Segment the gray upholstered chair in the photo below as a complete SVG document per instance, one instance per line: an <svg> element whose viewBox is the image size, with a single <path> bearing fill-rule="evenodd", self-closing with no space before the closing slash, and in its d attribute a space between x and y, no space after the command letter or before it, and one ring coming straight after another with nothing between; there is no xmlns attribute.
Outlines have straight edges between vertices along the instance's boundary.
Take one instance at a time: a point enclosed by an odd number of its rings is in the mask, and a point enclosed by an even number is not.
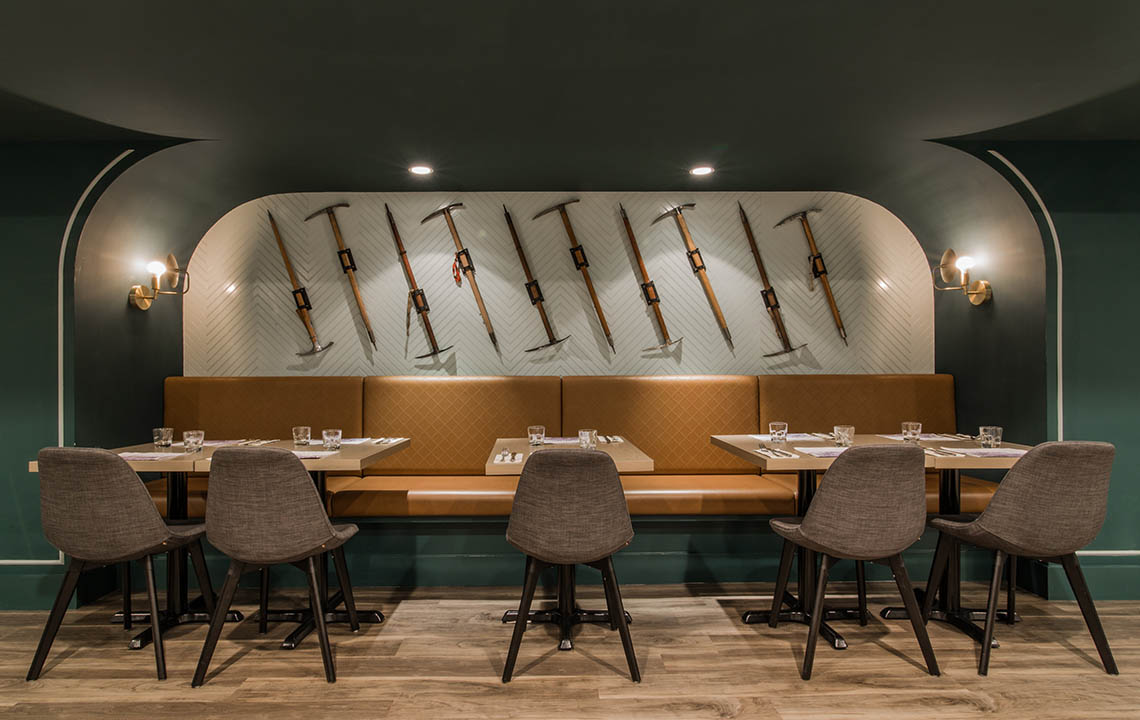
<svg viewBox="0 0 1140 720"><path fill-rule="evenodd" d="M930 675L939 675L939 669L901 554L922 536L926 521L924 453L920 447L907 445L876 445L851 448L836 458L826 472L804 518L771 519L771 528L785 539L769 623L775 628L787 586L794 550L797 545L821 554L822 560L814 598L801 598L804 603L811 601L810 626L801 674L805 681L811 677L815 648L824 611L824 599L829 570L837 559L880 562L890 567L905 605Z"/></svg>
<svg viewBox="0 0 1140 720"><path fill-rule="evenodd" d="M1088 545L1100 531L1106 513L1109 482L1114 456L1114 445L1097 442L1048 442L1033 448L1017 461L999 485L987 508L972 521L950 518L932 518L929 524L940 532L923 606L923 617L927 619L933 605L935 592L945 572L950 553L956 552L960 540L995 552L995 558L978 669L979 675L987 675L1003 564L1008 557L1022 556L1061 563L1064 568L1106 672L1115 675L1118 671L1075 552Z"/></svg>
<svg viewBox="0 0 1140 720"><path fill-rule="evenodd" d="M220 594L192 684L196 688L203 682L242 573L278 564L292 564L307 573L311 612L319 640L327 682L335 682L336 676L326 627L323 591L317 572L318 557L331 551L352 631L360 629L342 545L359 530L354 524L331 524L313 481L301 462L291 451L275 448L246 448L226 447L217 449L212 457L206 515L206 534L211 544L232 559Z"/></svg>
<svg viewBox="0 0 1140 720"><path fill-rule="evenodd" d="M152 556L181 548L189 549L208 612L214 610L214 597L201 546L205 525L168 525L159 514L143 482L122 458L109 451L89 448L48 447L38 453L38 467L41 489L41 519L46 538L54 547L71 557L27 676L28 681L36 680L39 676L82 572L108 565L140 560L144 563L150 608L150 616L158 679L166 679L165 657Z"/></svg>
<svg viewBox="0 0 1140 720"><path fill-rule="evenodd" d="M527 556L524 588L502 678L504 683L511 680L540 573L549 566L558 566L561 578L559 619L563 636L568 637L573 611L573 600L567 600L575 566L582 563L601 571L611 628L619 631L632 680L639 683L641 679L611 555L630 544L634 534L622 485L612 458L604 452L566 449L552 449L535 452L529 457L520 477L506 534L507 541Z"/></svg>

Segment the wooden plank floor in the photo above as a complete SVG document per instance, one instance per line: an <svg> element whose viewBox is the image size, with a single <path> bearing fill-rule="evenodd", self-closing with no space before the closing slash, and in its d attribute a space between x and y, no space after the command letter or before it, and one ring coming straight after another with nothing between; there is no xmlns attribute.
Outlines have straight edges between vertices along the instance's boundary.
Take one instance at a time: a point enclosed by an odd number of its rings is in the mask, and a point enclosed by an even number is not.
<svg viewBox="0 0 1140 720"><path fill-rule="evenodd" d="M812 681L803 683L797 675L807 628L799 625L745 626L739 621L741 610L766 606L770 585L731 586L626 586L627 608L636 619L631 628L644 679L640 686L629 682L618 635L595 625L579 628L573 652L557 652L554 630L543 625L526 634L513 683L499 683L511 628L499 622L503 609L517 601L518 588L437 588L358 591L358 605L383 609L388 621L354 633L334 624L331 636L340 680L332 686L324 681L318 646L311 636L297 651L281 651L277 644L292 626L271 624L269 636L257 636L253 596L239 596L237 607L248 614L244 623L226 626L205 687L193 690L189 684L206 630L195 626L172 629L166 640L169 680L155 680L152 650L127 651L125 631L107 623L118 597L69 613L39 681L23 681L46 613L0 612L0 713L13 717L94 718L243 717L336 718L818 718L1011 717L1048 719L1140 717L1140 602L1101 602L1100 611L1122 675L1104 674L1075 603L1049 602L1026 595L1018 596L1023 622L1015 628L999 625L989 678L976 676L977 647L960 633L933 622L930 634L944 675L928 677L908 623L874 618L865 629L849 622L835 624L851 646L840 653L820 644ZM899 601L886 585L873 586L872 610ZM581 587L582 606L603 606L598 586ZM981 604L983 588L966 586L969 604ZM298 592L274 600L275 607L301 598Z"/></svg>

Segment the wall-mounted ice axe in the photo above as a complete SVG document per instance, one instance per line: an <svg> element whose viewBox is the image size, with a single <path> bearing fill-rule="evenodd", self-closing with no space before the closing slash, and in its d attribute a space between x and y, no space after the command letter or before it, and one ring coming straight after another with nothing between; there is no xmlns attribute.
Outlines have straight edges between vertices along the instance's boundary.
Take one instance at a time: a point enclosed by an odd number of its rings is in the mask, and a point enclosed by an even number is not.
<svg viewBox="0 0 1140 720"><path fill-rule="evenodd" d="M588 270L589 264L583 247L576 238L566 209L566 205L579 202L579 198L573 198L550 207L536 214L532 220L554 211L558 211L571 246L570 253L576 267L580 272L585 283L605 337L612 351L616 353L611 333Z"/></svg>
<svg viewBox="0 0 1140 720"><path fill-rule="evenodd" d="M709 303L713 311L718 324L729 346L733 348L733 341L723 313L720 307L707 275L707 271L699 250L694 243L683 214L683 209L695 207L695 203L686 203L677 206L663 213L653 220L653 224L667 217L673 217L680 232L687 251L687 255L694 274L698 275Z"/></svg>
<svg viewBox="0 0 1140 720"><path fill-rule="evenodd" d="M271 226L293 289L292 294L296 307L296 311L304 325L312 343L311 351L297 353L300 357L320 353L335 344L331 341L324 345L319 343L315 329L310 316L311 304L305 287L299 284L276 223L271 213L267 211Z"/></svg>
<svg viewBox="0 0 1140 720"><path fill-rule="evenodd" d="M452 347L439 348L428 314L430 310L429 305L423 290L418 287L408 258L394 218L387 204L385 204L386 215L403 269L409 289L409 306L414 309L422 321L431 347L431 352L416 356L416 360L438 355Z"/></svg>
<svg viewBox="0 0 1140 720"><path fill-rule="evenodd" d="M793 220L799 220L810 251L809 261L813 280L815 278L820 279L823 288L840 337L846 346L848 343L847 336L835 298L829 281L827 268L816 244L808 219L808 214L822 212L817 208L813 208L788 215L773 227L778 227Z"/></svg>
<svg viewBox="0 0 1140 720"><path fill-rule="evenodd" d="M376 348L376 341L364 303L355 277L356 265L350 249L346 247L335 215L335 209L339 207L350 207L349 203L337 203L315 211L305 218L305 222L323 213L327 215L338 247L337 255L343 273L347 276L356 300L357 305L371 344Z"/></svg>
<svg viewBox="0 0 1140 720"><path fill-rule="evenodd" d="M516 250L526 278L525 288L532 304L537 309L548 339L548 343L527 349L525 352L532 352L559 344L568 339L569 335L558 340L555 336L543 305L544 299L541 289L537 280L533 277L522 246L511 216L505 205L503 205L504 215Z"/></svg>
<svg viewBox="0 0 1140 720"><path fill-rule="evenodd" d="M783 321L775 291L771 285L747 216L739 200L738 207L741 221L759 272L763 286L762 297L766 308L771 318L783 349L777 352L765 354L764 357L772 357L788 353L805 346L803 345L792 347L787 330Z"/></svg>
<svg viewBox="0 0 1140 720"><path fill-rule="evenodd" d="M626 212L623 206L619 203L620 212L629 241L637 263L642 281L640 285L646 303L654 312L664 341L661 345L642 349L643 352L664 349L680 342L684 339L671 340L660 306L660 299L654 283L650 278L649 274L640 252L638 244Z"/></svg>
<svg viewBox="0 0 1140 720"><path fill-rule="evenodd" d="M464 208L462 203L452 203L430 214L421 220L422 224L437 216L443 215L456 248L456 262L459 269L467 278L478 306L481 315L492 344L497 348L497 341L494 329L483 299L475 279L475 269L468 249L464 247L458 233L451 212L454 209Z"/></svg>

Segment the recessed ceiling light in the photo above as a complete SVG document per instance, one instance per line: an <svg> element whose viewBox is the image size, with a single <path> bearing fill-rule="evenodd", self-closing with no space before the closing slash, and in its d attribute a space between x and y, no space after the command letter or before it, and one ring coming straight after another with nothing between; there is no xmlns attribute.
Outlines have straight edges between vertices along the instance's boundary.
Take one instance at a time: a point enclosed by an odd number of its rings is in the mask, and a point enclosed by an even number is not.
<svg viewBox="0 0 1140 720"><path fill-rule="evenodd" d="M696 176L704 176L712 174L714 172L714 168L710 166L704 165L700 165L702 166L697 166L690 169L690 174Z"/></svg>
<svg viewBox="0 0 1140 720"><path fill-rule="evenodd" d="M430 166L422 165L414 165L408 168L409 172L416 175L427 175L432 174L433 170Z"/></svg>

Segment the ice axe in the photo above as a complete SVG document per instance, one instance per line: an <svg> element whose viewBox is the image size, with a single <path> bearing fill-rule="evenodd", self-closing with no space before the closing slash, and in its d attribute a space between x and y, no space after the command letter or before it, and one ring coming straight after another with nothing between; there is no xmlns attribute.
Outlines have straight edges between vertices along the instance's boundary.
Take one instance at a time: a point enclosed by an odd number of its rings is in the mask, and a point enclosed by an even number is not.
<svg viewBox="0 0 1140 720"><path fill-rule="evenodd" d="M808 214L822 212L817 207L791 214L773 227L778 227L793 220L799 220L810 251L809 261L811 268L812 278L818 278L821 282L840 337L846 346L848 343L847 336L835 298L829 281L827 268L816 244L808 219Z"/></svg>
<svg viewBox="0 0 1140 720"><path fill-rule="evenodd" d="M562 343L570 337L569 335L559 339L555 336L543 305L544 297L538 282L532 275L529 265L511 216L505 205L503 205L505 219L526 278L525 288L532 305L537 309L548 339L548 343L527 349L527 353L536 351Z"/></svg>
<svg viewBox="0 0 1140 720"><path fill-rule="evenodd" d="M739 215L760 275L763 286L762 295L763 301L775 327L776 332L782 345L782 350L772 353L765 354L764 357L772 357L790 353L806 345L792 346L780 310L780 306L774 289L771 285L747 216L741 204L738 200Z"/></svg>
<svg viewBox="0 0 1140 720"><path fill-rule="evenodd" d="M643 349L642 352L648 352L665 349L675 344L682 342L683 338L671 340L660 306L660 299L654 283L650 278L649 274L640 252L638 244L626 212L623 206L619 203L620 212L631 247L638 265L641 277L643 281L640 286L646 303L654 312L663 337L664 343L660 345Z"/></svg>
<svg viewBox="0 0 1140 720"><path fill-rule="evenodd" d="M467 278L472 289L476 302L492 344L497 348L497 341L490 317L475 279L475 269L468 249L464 247L457 230L451 213L453 209L463 209L463 203L451 203L423 218L421 224L437 216L443 215L456 248L456 261L460 269Z"/></svg>
<svg viewBox="0 0 1140 720"><path fill-rule="evenodd" d="M694 243L683 214L683 209L695 207L695 203L686 203L677 206L663 213L653 220L654 224L667 217L673 217L680 232L687 251L687 255L694 274L698 275L709 303L714 313L717 322L730 347L733 347L732 337L723 314L707 275L707 271L699 250Z"/></svg>
<svg viewBox="0 0 1140 720"><path fill-rule="evenodd" d="M323 213L327 215L338 247L337 255L343 273L347 276L356 300L357 305L371 343L376 350L376 342L372 327L355 277L356 265L351 250L346 247L334 212L337 207L351 207L348 203L341 202L331 205L314 212L305 218L305 222Z"/></svg>
<svg viewBox="0 0 1140 720"><path fill-rule="evenodd" d="M421 319L431 347L431 352L416 356L417 360L441 354L452 347L439 348L428 314L430 310L424 291L418 287L405 249L393 216L387 204L385 204L386 215L403 268L409 289L409 302ZM410 309L407 316L410 323Z"/></svg>
<svg viewBox="0 0 1140 720"><path fill-rule="evenodd" d="M611 333L588 270L589 264L583 247L576 237L566 209L567 205L578 202L578 198L571 199L554 205L534 215L532 219L536 219L551 212L557 211L561 218L563 225L571 246L570 253L576 267L580 272L586 286L605 337L612 351L616 353Z"/></svg>
<svg viewBox="0 0 1140 720"><path fill-rule="evenodd" d="M335 343L331 341L324 345L319 343L315 329L310 316L311 304L306 289L299 284L276 223L271 213L267 211L272 230L283 259L293 289L292 294L296 307L296 311L304 325L312 343L312 350L296 353L301 356L317 354L331 347Z"/></svg>

